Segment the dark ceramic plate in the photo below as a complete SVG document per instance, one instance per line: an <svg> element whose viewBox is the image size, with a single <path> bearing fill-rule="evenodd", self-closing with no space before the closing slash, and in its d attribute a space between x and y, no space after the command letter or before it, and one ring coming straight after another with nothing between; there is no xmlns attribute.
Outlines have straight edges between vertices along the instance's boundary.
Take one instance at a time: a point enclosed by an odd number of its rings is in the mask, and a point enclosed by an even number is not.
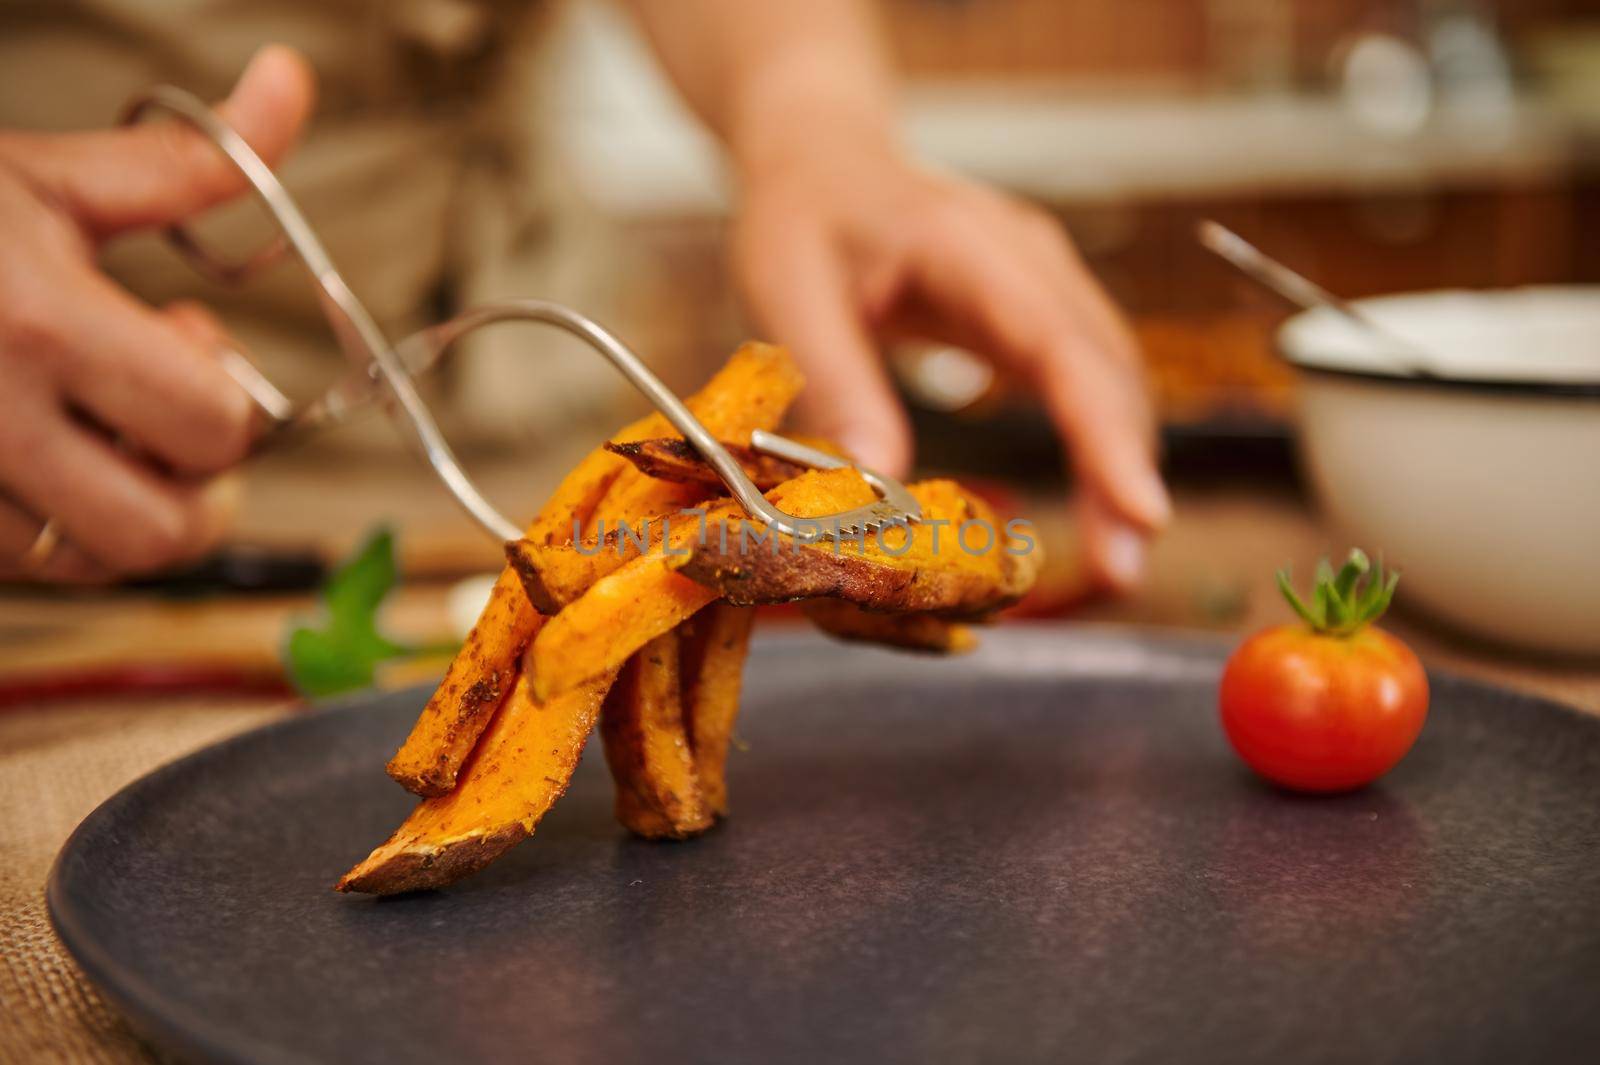
<svg viewBox="0 0 1600 1065"><path fill-rule="evenodd" d="M1594 1061L1600 1017L1600 722L1545 702L1449 677L1436 677L1432 717L1413 755L1377 788L1335 799L1298 799L1255 782L1230 755L1214 719L1217 646L1052 627L993 631L978 654L946 662L843 647L798 634L761 641L751 662L731 822L691 844L632 841L612 823L610 784L594 750L538 834L481 875L446 891L385 900L335 895L330 883L402 819L410 800L381 771L425 697L421 690L373 697L262 729L183 759L130 786L91 815L62 850L48 892L60 935L94 981L160 1046L192 1059L259 1062L752 1062L1015 1061L1435 1062Z"/></svg>

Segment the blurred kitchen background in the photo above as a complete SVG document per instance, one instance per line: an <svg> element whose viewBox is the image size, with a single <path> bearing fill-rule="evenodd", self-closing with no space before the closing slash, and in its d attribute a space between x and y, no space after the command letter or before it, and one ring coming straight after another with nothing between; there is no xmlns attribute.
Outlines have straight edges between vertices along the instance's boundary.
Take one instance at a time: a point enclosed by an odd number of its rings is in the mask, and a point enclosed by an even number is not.
<svg viewBox="0 0 1600 1065"><path fill-rule="evenodd" d="M1107 603L1074 577L1072 523L1055 446L1039 414L961 352L910 348L893 353L898 376L915 412L924 469L976 478L1048 529L1055 570L1033 612L1226 629L1281 615L1269 586L1272 568L1348 547L1339 530L1316 515L1295 460L1295 379L1273 352L1273 334L1289 309L1198 247L1194 221L1214 217L1342 295L1600 281L1600 0L879 0L896 59L907 78L907 137L932 164L983 178L1051 209L1138 328L1160 414L1180 518L1152 558L1150 587L1129 602ZM599 0L559 5L528 55L542 178L560 192L554 226L569 250L539 292L591 309L633 342L676 386L687 389L748 334L722 256L729 196L715 146L683 109L625 16ZM407 572L434 587L495 564L499 550L454 509L423 468L387 446L390 430L377 418L356 444L314 444L263 459L250 473L240 542L327 559L381 520L398 524ZM504 508L521 518L604 428L529 430L527 397L551 390L550 361L594 360L572 348L533 359L522 348L451 369L436 386L452 403L469 462ZM413 3L424 36L485 32L467 0ZM1443 630L1439 646L1477 652L1476 642ZM611 371L591 366L572 379L593 383Z"/></svg>
<svg viewBox="0 0 1600 1065"><path fill-rule="evenodd" d="M1215 217L1342 295L1596 280L1600 269L1600 2L1578 0L889 0L882 5L898 60L910 79L906 118L910 141L933 163L990 181L1051 208L1139 330L1163 419L1176 437L1280 435L1290 418L1291 378L1270 347L1286 307L1213 259L1192 239L1195 218ZM562 155L582 188L622 235L621 314L662 360L677 365L699 352L727 350L744 332L722 260L720 233L726 202L713 146L678 106L625 21L603 7L585 5L568 26L559 57ZM955 406L984 378L946 357L916 371L927 353L901 359L904 383L924 408ZM959 442L928 433L928 459L989 451L993 440L951 427Z"/></svg>
<svg viewBox="0 0 1600 1065"><path fill-rule="evenodd" d="M979 177L1050 208L1137 327L1165 430L1168 472L1175 478L1295 487L1292 376L1271 345L1287 306L1203 251L1192 237L1196 218L1217 218L1342 295L1600 280L1600 1L1583 0L880 0L891 46L907 81L907 138L932 164ZM561 297L594 309L685 390L749 333L725 265L723 240L729 197L716 145L681 105L626 15L602 1L568 5L540 35L529 95L538 101L540 168L563 193L566 264L552 279ZM1060 475L1055 440L1029 400L994 389L984 366L955 352L910 348L893 354L918 427L924 467L1044 486ZM590 354L567 348L549 359L512 352L460 369L451 385L470 416L466 436L541 454L579 453L589 440L528 436L530 402L553 361L596 363ZM538 496L508 482L507 508ZM477 535L447 510L442 524Z"/></svg>

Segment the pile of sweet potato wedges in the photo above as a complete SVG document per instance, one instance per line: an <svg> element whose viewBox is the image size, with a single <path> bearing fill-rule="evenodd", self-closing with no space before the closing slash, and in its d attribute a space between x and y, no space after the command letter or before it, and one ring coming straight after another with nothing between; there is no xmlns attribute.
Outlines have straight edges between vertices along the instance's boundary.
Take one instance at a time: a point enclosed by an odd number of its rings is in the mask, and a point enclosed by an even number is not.
<svg viewBox="0 0 1600 1065"><path fill-rule="evenodd" d="M566 788L597 720L616 785L616 816L631 831L652 838L685 838L704 831L728 812L725 765L738 705L754 606L799 600L812 623L837 636L935 652L961 651L973 643L965 622L985 619L1020 596L1033 581L1038 555L1006 548L1004 528L984 503L948 480L910 484L926 521L861 539L798 544L773 535L752 547L738 528L748 520L717 478L658 413L624 428L565 477L521 540L507 545L508 563L474 627L387 772L423 799L391 837L338 881L338 890L384 894L439 887L480 869L530 834ZM853 469L805 470L747 449L752 431L776 428L804 382L784 349L755 343L744 345L687 405L738 457L775 504L800 517L824 516L873 501L875 493ZM1002 540L981 553L956 549L951 529L971 521L986 523Z"/></svg>

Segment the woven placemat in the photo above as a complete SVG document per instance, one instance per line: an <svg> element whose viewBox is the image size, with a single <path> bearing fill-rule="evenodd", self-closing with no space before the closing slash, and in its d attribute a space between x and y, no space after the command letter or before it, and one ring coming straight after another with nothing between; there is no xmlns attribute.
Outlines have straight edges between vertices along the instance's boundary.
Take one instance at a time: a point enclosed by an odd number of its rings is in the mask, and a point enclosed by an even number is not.
<svg viewBox="0 0 1600 1065"><path fill-rule="evenodd" d="M0 710L0 1062L146 1062L160 1060L102 1000L72 961L49 926L43 893L46 876L55 855L75 826L103 800L149 770L207 744L289 713L285 703L207 699L125 700L114 705L58 704Z"/></svg>

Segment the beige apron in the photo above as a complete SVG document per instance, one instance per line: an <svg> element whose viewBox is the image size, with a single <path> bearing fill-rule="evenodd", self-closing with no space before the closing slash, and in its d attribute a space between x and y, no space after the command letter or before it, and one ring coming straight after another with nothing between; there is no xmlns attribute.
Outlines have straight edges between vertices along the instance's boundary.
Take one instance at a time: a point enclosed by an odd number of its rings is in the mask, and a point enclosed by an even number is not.
<svg viewBox="0 0 1600 1065"><path fill-rule="evenodd" d="M393 339L470 302L532 296L564 300L610 321L604 235L595 216L551 172L541 145L539 42L548 6L527 0L83 0L79 2L0 0L0 127L79 130L107 125L138 87L168 81L212 99L223 97L256 48L271 41L292 44L310 58L319 79L318 106L308 135L280 173L356 292ZM430 391L456 438L536 443L588 421L616 422L622 393L612 371L591 357L518 327L500 327L466 344ZM116 240L102 256L107 269L152 304L199 297L223 314L232 333L290 393L306 397L331 380L341 364L299 265L289 260L233 291L204 282L154 235ZM246 251L268 232L258 211L249 205L216 211L199 226L218 246ZM395 436L376 418L342 436L388 442Z"/></svg>

